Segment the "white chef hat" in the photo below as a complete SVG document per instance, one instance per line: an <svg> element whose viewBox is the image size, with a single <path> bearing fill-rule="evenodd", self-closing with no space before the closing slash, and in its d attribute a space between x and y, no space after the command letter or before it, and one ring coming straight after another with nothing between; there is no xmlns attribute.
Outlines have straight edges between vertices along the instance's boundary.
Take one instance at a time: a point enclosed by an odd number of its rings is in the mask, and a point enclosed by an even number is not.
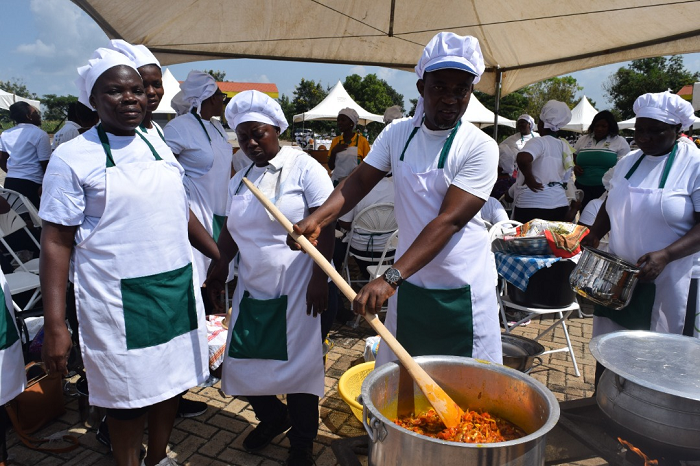
<svg viewBox="0 0 700 466"><path fill-rule="evenodd" d="M483 57L478 40L472 36L460 36L451 32L440 32L434 36L426 46L415 68L416 75L422 80L425 73L447 68L463 70L475 76L473 84L477 84L485 69ZM414 126L420 126L424 113L423 98L419 97L413 121Z"/></svg>
<svg viewBox="0 0 700 466"><path fill-rule="evenodd" d="M100 76L109 69L116 66L124 65L136 70L136 66L130 58L123 54L114 50L106 48L98 48L93 53L91 57L88 61L88 64L77 69L79 75L75 83L79 91L79 102L94 110L94 107L89 103L89 98L95 83Z"/></svg>
<svg viewBox="0 0 700 466"><path fill-rule="evenodd" d="M662 93L648 93L641 96L636 99L633 106L633 110L637 118L642 117L654 119L669 124L674 125L681 124L682 129L687 129L695 122L694 111L692 105L676 94L667 91Z"/></svg>
<svg viewBox="0 0 700 466"><path fill-rule="evenodd" d="M110 40L110 48L124 54L132 60L137 68L147 65L155 65L161 67L159 62L150 50L146 46L138 44L138 45L131 44L121 39Z"/></svg>
<svg viewBox="0 0 700 466"><path fill-rule="evenodd" d="M394 120L402 118L403 116L400 105L396 105L387 108L384 113L383 118L384 123L387 124L391 123Z"/></svg>
<svg viewBox="0 0 700 466"><path fill-rule="evenodd" d="M540 114L540 120L544 123L544 127L553 131L559 131L559 129L570 122L572 115L570 109L564 102L553 100L549 100L543 107Z"/></svg>
<svg viewBox="0 0 700 466"><path fill-rule="evenodd" d="M533 117L527 114L522 114L517 118L516 122L520 120L524 120L528 122L530 125L531 132L536 130L536 125Z"/></svg>
<svg viewBox="0 0 700 466"><path fill-rule="evenodd" d="M173 110L174 110L178 116L187 113L189 109L189 104L184 100L184 96L182 90L181 90L172 97L170 105Z"/></svg>
<svg viewBox="0 0 700 466"><path fill-rule="evenodd" d="M218 88L216 81L211 75L197 70L191 70L185 81L180 84L180 88L183 93L183 98L190 108L195 107L199 114L201 107L201 103L205 100L214 95Z"/></svg>
<svg viewBox="0 0 700 466"><path fill-rule="evenodd" d="M356 110L353 109L349 107L348 107L341 109L338 114L338 116L343 115L347 117L351 120L353 124L353 128L357 126L359 119L359 115Z"/></svg>
<svg viewBox="0 0 700 466"><path fill-rule="evenodd" d="M252 121L264 123L279 127L281 132L285 131L289 126L279 103L264 93L254 90L248 90L236 94L227 105L225 111L225 116L231 127L235 129L241 123Z"/></svg>

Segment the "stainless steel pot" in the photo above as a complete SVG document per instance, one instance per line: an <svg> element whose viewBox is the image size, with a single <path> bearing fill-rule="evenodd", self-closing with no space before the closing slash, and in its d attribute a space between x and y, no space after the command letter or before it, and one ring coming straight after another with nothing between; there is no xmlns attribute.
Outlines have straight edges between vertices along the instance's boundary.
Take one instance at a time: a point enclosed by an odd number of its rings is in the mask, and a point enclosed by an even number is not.
<svg viewBox="0 0 700 466"><path fill-rule="evenodd" d="M414 358L460 406L476 410L484 410L513 422L529 434L525 437L512 441L487 444L470 444L445 441L420 435L397 426L393 422L398 416L430 410L430 404L402 366L395 363L384 364L368 375L362 386L363 412L363 423L370 437L369 464L376 466L422 466L426 465L461 466L528 466L545 465L545 435L557 424L560 412L556 398L545 386L528 376L509 368L468 358L451 356L424 356Z"/></svg>
<svg viewBox="0 0 700 466"><path fill-rule="evenodd" d="M630 441L643 450L666 452L680 459L700 459L700 374L697 370L697 362L700 358L700 340L683 336L640 331L622 331L595 337L590 344L592 355L607 368L598 383L596 399L601 411L628 436Z"/></svg>
<svg viewBox="0 0 700 466"><path fill-rule="evenodd" d="M634 265L612 254L592 248L584 248L577 265L569 277L569 282L573 290L580 295L594 302L613 309L619 310L628 305L636 285L639 268Z"/></svg>
<svg viewBox="0 0 700 466"><path fill-rule="evenodd" d="M532 368L535 361L541 364L542 360L538 357L544 353L545 349L540 343L534 340L520 336L511 334L501 334L503 357L503 364L506 366L524 373L529 373Z"/></svg>

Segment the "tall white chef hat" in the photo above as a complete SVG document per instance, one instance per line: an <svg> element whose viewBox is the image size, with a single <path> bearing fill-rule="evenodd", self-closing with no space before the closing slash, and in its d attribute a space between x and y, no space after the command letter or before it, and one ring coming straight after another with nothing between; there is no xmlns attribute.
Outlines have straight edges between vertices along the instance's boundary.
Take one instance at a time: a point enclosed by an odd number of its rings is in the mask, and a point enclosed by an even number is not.
<svg viewBox="0 0 700 466"><path fill-rule="evenodd" d="M682 129L688 129L695 121L694 111L692 105L681 97L676 94L667 91L662 93L647 93L637 98L634 103L633 108L636 117L642 117L654 119L669 124L674 125L681 124Z"/></svg>
<svg viewBox="0 0 700 466"><path fill-rule="evenodd" d="M527 114L523 114L518 117L516 121L523 120L527 121L530 125L530 128L531 132L535 131L536 129L536 125L533 117Z"/></svg>
<svg viewBox="0 0 700 466"><path fill-rule="evenodd" d="M359 119L359 115L356 110L353 109L349 107L348 107L341 109L338 114L339 115L343 115L347 117L351 120L353 124L353 128L357 126Z"/></svg>
<svg viewBox="0 0 700 466"><path fill-rule="evenodd" d="M572 115L568 106L564 102L553 100L549 100L543 107L540 114L540 120L544 123L544 127L554 131L559 131L560 128L570 122Z"/></svg>
<svg viewBox="0 0 700 466"><path fill-rule="evenodd" d="M85 105L89 108L95 109L90 103L89 98L95 83L100 76L109 69L113 67L123 65L136 70L136 66L130 58L123 54L114 50L106 48L98 48L93 53L91 57L88 61L88 64L77 69L79 75L75 82L79 92L79 102Z"/></svg>
<svg viewBox="0 0 700 466"><path fill-rule="evenodd" d="M285 131L289 126L279 103L267 95L261 92L253 90L248 90L235 95L227 105L225 111L225 116L231 127L235 129L241 123L252 121L264 123L279 127L281 132Z"/></svg>
<svg viewBox="0 0 700 466"><path fill-rule="evenodd" d="M387 108L384 113L383 118L384 124L388 124L397 119L403 118L403 114L399 105L395 105Z"/></svg>
<svg viewBox="0 0 700 466"><path fill-rule="evenodd" d="M440 32L434 36L426 46L415 68L415 72L419 79L423 79L425 73L447 68L463 70L475 76L473 84L478 83L485 69L483 57L478 40L472 36L460 36L451 32ZM423 98L419 97L413 120L414 126L420 126L423 118L424 109Z"/></svg>
<svg viewBox="0 0 700 466"><path fill-rule="evenodd" d="M189 104L184 100L184 96L182 90L181 90L173 96L170 104L172 108L178 116L187 113L189 109Z"/></svg>
<svg viewBox="0 0 700 466"><path fill-rule="evenodd" d="M180 84L180 88L183 93L183 100L188 103L189 108L195 107L197 112L200 112L202 102L212 96L217 91L218 87L214 78L209 74L196 70L191 70L185 81Z"/></svg>
<svg viewBox="0 0 700 466"><path fill-rule="evenodd" d="M136 45L132 44L120 39L110 40L110 48L122 53L131 59L135 64L137 68L147 65L155 65L161 67L159 62L150 50L146 46L138 44Z"/></svg>

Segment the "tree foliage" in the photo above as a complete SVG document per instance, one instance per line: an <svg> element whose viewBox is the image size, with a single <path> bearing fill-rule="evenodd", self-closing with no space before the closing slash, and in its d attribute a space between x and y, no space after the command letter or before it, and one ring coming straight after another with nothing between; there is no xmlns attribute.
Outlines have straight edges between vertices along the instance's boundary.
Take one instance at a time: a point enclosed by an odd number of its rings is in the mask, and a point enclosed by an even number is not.
<svg viewBox="0 0 700 466"><path fill-rule="evenodd" d="M38 95L29 91L25 83L20 79L12 78L7 81L0 81L0 87L3 91L11 93L21 97L37 100L39 99ZM0 109L0 122L4 122L6 123L11 121L8 110Z"/></svg>
<svg viewBox="0 0 700 466"><path fill-rule="evenodd" d="M357 74L353 74L346 78L343 85L350 96L356 103L369 112L374 114L383 115L387 108L396 105L400 105L402 113L405 112L403 95L399 93L383 79L378 78L376 74L369 74L363 78ZM382 123L369 123L366 128L369 140L373 141L383 128Z"/></svg>
<svg viewBox="0 0 700 466"><path fill-rule="evenodd" d="M41 117L46 120L62 120L66 117L69 103L77 101L77 97L70 95L62 96L58 96L54 94L48 94L43 96L41 100L44 110Z"/></svg>
<svg viewBox="0 0 700 466"><path fill-rule="evenodd" d="M528 86L522 89L523 95L527 100L527 104L523 112L532 116L537 120L541 110L545 103L550 100L557 100L565 103L572 109L578 102L576 94L584 89L573 76L563 76L550 78Z"/></svg>
<svg viewBox="0 0 700 466"><path fill-rule="evenodd" d="M645 93L666 91L677 92L685 85L692 84L700 79L700 73L692 73L684 68L682 56L675 55L668 58L662 57L649 58L632 61L627 67L619 68L615 73L611 75L603 86L608 96L613 103L614 109L623 120L633 117L633 104L637 97Z"/></svg>
<svg viewBox="0 0 700 466"><path fill-rule="evenodd" d="M221 82L225 81L226 72L225 71L217 70L213 70L209 69L211 70L205 70L202 72L211 75L217 82Z"/></svg>
<svg viewBox="0 0 700 466"><path fill-rule="evenodd" d="M316 83L315 81L302 78L299 84L295 88L292 101L288 96L283 94L277 99L291 128L282 136L286 138L291 138L291 129L293 125L293 116L310 110L320 103L328 95L328 90L323 87L320 82ZM307 128L311 128L315 131L323 134L332 132L336 123L317 121L304 122L303 126Z"/></svg>

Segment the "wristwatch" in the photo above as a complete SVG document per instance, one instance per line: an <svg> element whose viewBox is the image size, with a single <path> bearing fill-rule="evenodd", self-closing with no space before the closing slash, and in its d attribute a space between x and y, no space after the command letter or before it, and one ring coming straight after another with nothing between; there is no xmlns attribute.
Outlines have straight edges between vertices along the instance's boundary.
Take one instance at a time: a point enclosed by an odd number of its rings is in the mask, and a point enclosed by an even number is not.
<svg viewBox="0 0 700 466"><path fill-rule="evenodd" d="M383 275L383 279L388 283L394 287L398 287L402 283L404 279L403 279L399 270L395 268L391 267L392 268L387 269Z"/></svg>

